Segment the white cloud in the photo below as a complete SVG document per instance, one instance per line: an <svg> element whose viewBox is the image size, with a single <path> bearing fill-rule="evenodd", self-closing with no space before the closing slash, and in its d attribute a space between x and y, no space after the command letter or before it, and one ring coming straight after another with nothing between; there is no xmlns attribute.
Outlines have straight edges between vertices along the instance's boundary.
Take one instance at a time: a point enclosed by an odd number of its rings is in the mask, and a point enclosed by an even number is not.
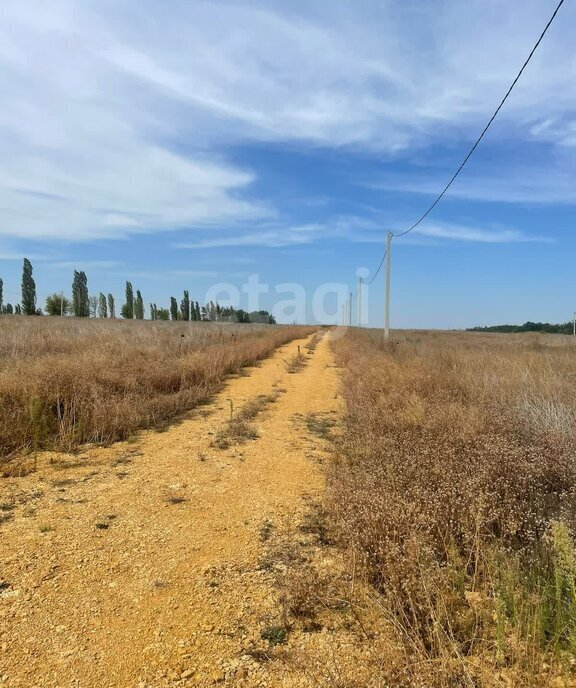
<svg viewBox="0 0 576 688"><path fill-rule="evenodd" d="M179 242L174 244L174 248L191 249L204 249L228 247L256 247L275 248L293 245L309 244L316 240L315 234L319 237L325 230L325 226L317 224L289 227L283 227L276 229L268 229L251 233L241 233L210 239L205 239L189 242Z"/></svg>
<svg viewBox="0 0 576 688"><path fill-rule="evenodd" d="M449 224L445 223L428 223L420 226L414 230L414 236L422 236L434 238L468 242L493 243L497 244L525 242L540 242L549 243L553 240L547 237L527 234L519 230L507 228L480 228Z"/></svg>
<svg viewBox="0 0 576 688"><path fill-rule="evenodd" d="M4 94L4 106L0 111L0 145L3 151L3 164L0 169L0 236L78 241L99 238L117 238L133 233L252 220L270 215L269 207L240 198L255 178L254 173L225 163L219 155L198 151L186 156L163 144L148 127L148 120L160 119L163 100L160 96L150 103L149 111L130 99L122 73L111 68L103 54L106 50L105 26L92 26L89 1L75 5L59 0L46 11L25 0L5 6L0 24L0 86ZM122 27L108 26L111 35Z"/></svg>
<svg viewBox="0 0 576 688"><path fill-rule="evenodd" d="M175 270L164 267L162 269L151 271L130 271L129 275L130 279L141 278L156 281L162 281L169 277L191 277L195 278L202 277L215 277L219 275L218 271L212 270L183 270L179 269Z"/></svg>
<svg viewBox="0 0 576 688"><path fill-rule="evenodd" d="M171 100L173 107L191 113L203 136L231 139L304 140L327 146L353 145L392 152L429 140L432 134L462 136L457 127L483 124L514 76L549 15L549 9L535 0L522 5L522 22L518 24L518 8L492 0L461 3L443 1L407 9L392 1L331 4L328 10L325 1L236 3L223 1L180 4L169 16L160 5L144 4L145 9L130 15L136 26L128 35L139 39L127 41L126 32L117 32L101 54L115 70ZM575 11L567 6L549 38L542 46L499 118L529 139L531 124L575 106L576 96L571 88L576 70L571 54ZM466 40L473 25L473 40ZM112 20L118 26L119 14Z"/></svg>
<svg viewBox="0 0 576 688"><path fill-rule="evenodd" d="M3 251L0 254L0 261L14 261L23 262L23 255L21 252ZM32 256L31 259L36 257Z"/></svg>
<svg viewBox="0 0 576 688"><path fill-rule="evenodd" d="M47 266L53 269L95 270L108 270L122 266L124 263L120 261L104 260L85 260L80 259L76 260L57 261L51 263Z"/></svg>
<svg viewBox="0 0 576 688"><path fill-rule="evenodd" d="M211 227L215 234L212 246L227 245L217 228L247 221L268 223L276 214L272 203L255 201L250 194L256 173L225 160L229 145L256 141L277 142L296 141L326 147L351 146L388 156L439 141L454 144L476 132L502 94L551 11L538 0L506 5L498 0L474 0L470 2L398 3L392 0L326 4L324 0L184 2L160 3L149 0L103 3L97 0L52 0L48 5L29 0L7 0L0 10L0 88L4 98L0 114L0 146L3 152L0 174L0 236L79 241L180 228ZM576 63L572 56L576 10L568 3L501 115L491 136L566 145L576 144L573 121L566 114L576 109ZM244 234L244 245L287 245L264 226L260 233Z"/></svg>
<svg viewBox="0 0 576 688"><path fill-rule="evenodd" d="M260 232L248 233L239 233L223 237L173 244L178 249L205 249L229 247L283 248L292 246L311 245L327 238L358 243L373 243L383 246L387 227L378 221L356 216L335 216L322 223L299 226L280 226ZM514 228L498 226L477 227L443 222L428 222L417 227L410 235L409 243L430 243L430 239L498 244L511 243L537 242L552 243L552 238L540 235L530 234Z"/></svg>
<svg viewBox="0 0 576 688"><path fill-rule="evenodd" d="M262 207L234 197L235 192L247 186L253 179L252 175L221 164L204 161L190 161L149 144L139 143L128 134L119 141L105 142L113 148L103 150L86 145L34 160L22 159L15 153L0 170L0 234L42 239L59 238L75 241L96 238L118 238L134 232L158 231L193 225L208 226L218 222L232 222L264 217L269 213Z"/></svg>
<svg viewBox="0 0 576 688"><path fill-rule="evenodd" d="M572 111L564 116L552 118L548 118L533 125L530 130L530 133L535 140L546 141L569 147L576 146L576 117Z"/></svg>
<svg viewBox="0 0 576 688"><path fill-rule="evenodd" d="M554 240L549 237L530 234L514 228L499 226L491 226L477 227L460 224L427 220L412 231L407 239L411 243L422 243L431 239L442 239L454 241L489 243L496 243L541 242L549 243ZM377 243L383 245L388 227L381 222L360 217L351 216L335 218L333 222L326 225L326 230L336 228L340 237L362 243ZM398 221L393 224L397 231L407 223Z"/></svg>
<svg viewBox="0 0 576 688"><path fill-rule="evenodd" d="M525 166L505 164L482 170L480 174L474 168L466 169L449 189L445 200L462 199L531 205L549 204L560 205L576 205L576 197L574 190L576 184L575 171L576 157L564 156L555 160L553 167L541 165L536 170ZM451 175L451 171L437 169L430 171L426 177L418 171L413 174L379 175L376 180L364 183L367 187L392 192L400 192L436 196L440 193Z"/></svg>

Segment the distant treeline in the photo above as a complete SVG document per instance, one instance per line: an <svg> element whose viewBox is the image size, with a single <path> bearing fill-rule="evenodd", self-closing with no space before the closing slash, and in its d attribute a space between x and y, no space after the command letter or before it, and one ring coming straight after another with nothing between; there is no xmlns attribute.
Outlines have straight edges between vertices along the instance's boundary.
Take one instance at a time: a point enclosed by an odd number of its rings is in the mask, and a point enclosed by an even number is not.
<svg viewBox="0 0 576 688"><path fill-rule="evenodd" d="M4 285L0 277L0 314L9 315L64 316L110 318L116 318L116 298L110 293L89 294L87 277L84 271L74 271L70 299L62 292L48 295L45 299L44 310L38 306L37 299L36 284L33 275L33 266L28 259L24 257L21 286L21 303L4 303ZM150 320L251 323L276 324L275 316L264 310L248 312L230 307L224 307L212 301L203 306L190 298L189 290L184 290L180 303L176 297L170 297L170 307L158 307L156 303L149 303ZM121 318L130 320L134 319L139 320L145 319L145 304L140 290L134 290L131 282L125 281L125 300L120 309Z"/></svg>
<svg viewBox="0 0 576 688"><path fill-rule="evenodd" d="M573 323L569 322L562 324L556 324L528 321L521 325L512 325L508 324L489 326L468 328L467 331L486 332L512 333L531 332L558 333L559 334L573 334Z"/></svg>

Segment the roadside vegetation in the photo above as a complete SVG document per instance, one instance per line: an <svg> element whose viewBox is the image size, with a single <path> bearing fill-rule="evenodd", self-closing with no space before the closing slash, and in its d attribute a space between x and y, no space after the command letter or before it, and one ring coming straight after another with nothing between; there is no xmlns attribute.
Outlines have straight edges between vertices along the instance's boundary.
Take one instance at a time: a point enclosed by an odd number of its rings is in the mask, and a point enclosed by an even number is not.
<svg viewBox="0 0 576 688"><path fill-rule="evenodd" d="M260 325L226 325L193 323L129 322L109 319L23 318L0 318L0 464L5 472L19 471L20 462L12 459L23 452L49 448L69 450L85 442L105 443L128 438L139 428L157 427L209 398L220 386L225 377L261 360L282 344L313 332L313 328Z"/></svg>
<svg viewBox="0 0 576 688"><path fill-rule="evenodd" d="M343 372L342 389L346 404L345 426L329 471L323 528L345 557L344 576L340 575L339 594L352 611L365 652L356 660L368 667L372 686L574 686L576 647L576 563L573 538L576 515L576 349L571 339L542 335L499 335L436 333L407 333L386 344L381 332L353 330L333 345ZM353 677L361 674L358 664L352 675L341 673L342 685L358 685Z"/></svg>

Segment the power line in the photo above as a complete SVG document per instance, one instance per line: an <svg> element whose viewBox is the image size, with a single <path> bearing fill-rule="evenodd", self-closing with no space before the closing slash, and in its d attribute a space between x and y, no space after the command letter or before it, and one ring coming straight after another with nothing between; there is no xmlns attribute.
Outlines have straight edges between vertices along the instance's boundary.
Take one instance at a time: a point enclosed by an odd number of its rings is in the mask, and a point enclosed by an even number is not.
<svg viewBox="0 0 576 688"><path fill-rule="evenodd" d="M565 0L560 0L553 13L508 90L478 138L458 168L444 188L434 201L420 218L411 226L402 232L392 235L398 238L406 235L415 229L430 213L440 201L451 186L474 152L485 135L514 88L544 37ZM369 286L376 278L383 267L386 257L386 252L385 252L376 271L370 280L364 283Z"/></svg>
<svg viewBox="0 0 576 688"><path fill-rule="evenodd" d="M560 0L553 13L541 34L503 98L478 138L458 168L442 191L422 216L410 227L404 231L393 236L395 237L402 237L414 230L429 214L439 202L455 180L485 135L514 88L544 37L565 0Z"/></svg>
<svg viewBox="0 0 576 688"><path fill-rule="evenodd" d="M386 258L387 252L386 250L377 269L375 273L369 281L364 282L367 286L371 285L378 275L383 265Z"/></svg>
<svg viewBox="0 0 576 688"><path fill-rule="evenodd" d="M375 280L386 260L386 288L385 311L385 340L389 338L389 315L390 293L390 251L392 238L405 236L415 229L427 217L440 201L449 189L464 167L482 140L516 85L557 15L565 0L559 0L553 13L510 86L486 125L460 165L441 192L420 218L411 226L402 232L395 234L388 230L387 237L386 250L375 273L366 284L369 285Z"/></svg>

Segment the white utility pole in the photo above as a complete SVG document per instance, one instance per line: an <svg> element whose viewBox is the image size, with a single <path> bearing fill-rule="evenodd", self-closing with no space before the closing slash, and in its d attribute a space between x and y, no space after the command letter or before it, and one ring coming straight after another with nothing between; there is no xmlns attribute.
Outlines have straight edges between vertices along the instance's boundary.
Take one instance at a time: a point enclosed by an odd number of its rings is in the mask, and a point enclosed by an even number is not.
<svg viewBox="0 0 576 688"><path fill-rule="evenodd" d="M350 292L349 297L349 303L348 322L349 326L352 326L352 312L353 296L352 292Z"/></svg>
<svg viewBox="0 0 576 688"><path fill-rule="evenodd" d="M358 327L362 327L362 277L359 276L358 279Z"/></svg>
<svg viewBox="0 0 576 688"><path fill-rule="evenodd" d="M385 340L389 339L390 293L390 258L391 248L392 232L388 231L387 235L386 252L386 284L385 307Z"/></svg>

